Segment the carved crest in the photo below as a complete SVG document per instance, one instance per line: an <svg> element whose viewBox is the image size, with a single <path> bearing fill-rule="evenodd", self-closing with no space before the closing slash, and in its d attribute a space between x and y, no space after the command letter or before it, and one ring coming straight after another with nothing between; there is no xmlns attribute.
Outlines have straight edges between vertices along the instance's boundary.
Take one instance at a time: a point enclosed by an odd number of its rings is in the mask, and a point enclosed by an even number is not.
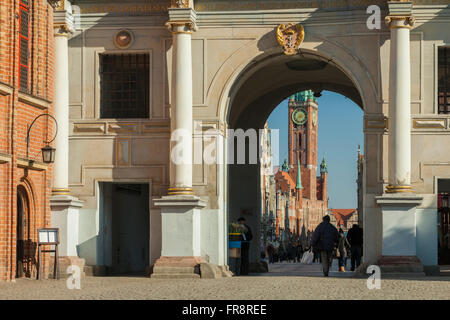
<svg viewBox="0 0 450 320"><path fill-rule="evenodd" d="M277 39L278 43L282 46L286 55L291 55L296 54L298 49L300 45L303 41L305 35L303 25L299 24L288 23L287 25L281 24L277 27Z"/></svg>

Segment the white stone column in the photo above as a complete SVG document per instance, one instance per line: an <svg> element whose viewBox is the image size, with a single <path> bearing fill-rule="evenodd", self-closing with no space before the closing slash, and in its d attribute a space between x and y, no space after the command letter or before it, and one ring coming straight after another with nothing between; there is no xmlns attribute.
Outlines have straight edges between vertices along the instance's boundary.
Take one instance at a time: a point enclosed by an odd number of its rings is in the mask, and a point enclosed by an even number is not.
<svg viewBox="0 0 450 320"><path fill-rule="evenodd" d="M53 167L53 182L52 195L69 195L68 180L69 146L69 88L68 63L68 38L71 34L64 29L57 28L55 35L55 69L54 78L55 84L54 88L55 92L54 97L54 115L58 124L58 131L54 143L56 150L55 161Z"/></svg>
<svg viewBox="0 0 450 320"><path fill-rule="evenodd" d="M410 33L410 29L414 21L413 17L406 11L407 15L403 14L393 14L386 17L386 21L389 26L391 35L390 44L390 64L389 87L389 185L386 192L389 193L412 192L411 183L411 104L410 100L411 94ZM404 5L400 3L401 8L395 8L395 12L404 13L406 12L397 10L404 9ZM398 7L397 3L393 4Z"/></svg>
<svg viewBox="0 0 450 320"><path fill-rule="evenodd" d="M192 187L192 125L193 121L192 92L192 70L191 35L194 28L194 23L178 22L168 22L173 34L172 81L171 132L171 162L169 195L193 194Z"/></svg>
<svg viewBox="0 0 450 320"><path fill-rule="evenodd" d="M409 273L419 275L424 275L421 262L416 255L416 208L421 205L423 198L412 193L411 182L411 108L410 98L411 94L410 57L410 29L414 21L412 14L412 2L406 2L388 1L389 15L385 18L391 32L390 53L389 106L389 183L383 195L375 197L376 203L381 207L382 221L382 232L381 255L376 263L381 269L381 273Z"/></svg>
<svg viewBox="0 0 450 320"><path fill-rule="evenodd" d="M60 241L59 250L59 257L60 274L65 274L66 270L69 265L78 265L83 275L84 259L79 258L77 252L79 229L79 210L82 206L83 202L70 195L69 186L69 71L69 62L68 41L73 31L72 22L71 6L69 1L53 2L54 12L55 65L54 77L55 89L54 100L54 115L58 124L58 132L54 142L54 146L56 150L55 161L53 167L53 179L52 196L50 200L50 205L52 213L51 223L52 227L58 228Z"/></svg>
<svg viewBox="0 0 450 320"><path fill-rule="evenodd" d="M195 11L191 8L187 1L172 1L172 6L169 10L169 20L167 24L173 35L171 98L171 142L170 185L167 196L155 200L155 206L161 208L162 226L162 241L161 256L156 262L153 268L152 277L161 278L200 278L199 266L204 269L207 264L202 256L202 250L201 209L205 207L206 203L193 194L192 183L192 169L193 159L192 154L193 136L192 65L191 34L196 28L195 22L196 18ZM208 272L202 272L202 278Z"/></svg>

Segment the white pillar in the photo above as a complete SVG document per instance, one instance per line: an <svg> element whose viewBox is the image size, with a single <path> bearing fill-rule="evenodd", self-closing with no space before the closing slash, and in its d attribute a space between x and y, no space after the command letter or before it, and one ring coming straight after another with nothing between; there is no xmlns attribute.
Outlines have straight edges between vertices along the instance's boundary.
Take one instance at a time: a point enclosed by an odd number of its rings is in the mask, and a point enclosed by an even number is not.
<svg viewBox="0 0 450 320"><path fill-rule="evenodd" d="M55 72L54 77L55 81L54 110L54 115L58 124L58 131L54 143L56 150L55 160L53 168L53 183L52 194L57 195L69 195L68 183L69 139L69 114L68 110L69 98L68 56L68 32L61 32L58 30L55 34Z"/></svg>
<svg viewBox="0 0 450 320"><path fill-rule="evenodd" d="M414 20L411 14L412 10L412 2L388 1L390 15L385 18L391 30L390 57L389 104L389 185L386 189L386 194L375 197L377 204L381 207L382 219L382 232L381 255L376 263L381 269L381 273L413 273L419 275L424 275L421 261L416 255L416 208L422 204L423 197L412 194L404 194L413 191L411 187L411 131L410 124L411 120L410 101L411 89L410 84L411 80L410 71L410 29L413 24Z"/></svg>
<svg viewBox="0 0 450 320"><path fill-rule="evenodd" d="M191 34L195 29L195 11L183 2L179 2L180 6L172 3L175 7L169 9L169 16L170 20L167 24L172 32L173 36L171 99L171 142L170 185L167 196L155 200L154 205L161 208L162 241L161 256L154 265L152 277L169 278L173 277L180 278L196 278L200 277L197 266L205 262L202 256L201 219L201 209L206 206L206 202L193 194L192 185L192 168L193 160L192 155L193 135L192 76Z"/></svg>
<svg viewBox="0 0 450 320"><path fill-rule="evenodd" d="M411 177L411 107L410 98L411 94L410 55L410 30L413 20L411 16L388 16L386 20L389 24L391 34L390 51L390 70L389 93L389 185L386 191L388 193L412 192L410 177Z"/></svg>
<svg viewBox="0 0 450 320"><path fill-rule="evenodd" d="M172 64L173 68L172 81L172 94L171 127L172 131L171 152L171 162L169 195L193 194L192 187L192 124L193 120L192 95L192 80L191 35L192 31L189 24L177 24L172 24L173 40L173 51Z"/></svg>
<svg viewBox="0 0 450 320"><path fill-rule="evenodd" d="M58 124L58 132L55 139L54 144L56 151L53 169L53 181L52 196L50 200L50 205L52 213L51 223L52 227L58 228L60 241L59 250L59 258L60 273L65 275L68 265L77 265L81 270L83 275L84 259L79 258L77 252L79 229L79 210L82 206L83 202L70 195L68 174L69 170L69 73L68 71L69 63L68 40L71 34L72 29L72 11L69 0L63 2L55 3L54 8L54 23L55 31L54 36L55 42L54 101L54 115Z"/></svg>

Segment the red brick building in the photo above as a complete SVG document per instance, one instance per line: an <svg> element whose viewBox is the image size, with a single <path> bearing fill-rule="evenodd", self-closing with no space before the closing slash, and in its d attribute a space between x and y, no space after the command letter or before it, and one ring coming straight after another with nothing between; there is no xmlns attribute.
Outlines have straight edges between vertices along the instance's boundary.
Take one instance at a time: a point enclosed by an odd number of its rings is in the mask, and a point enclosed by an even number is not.
<svg viewBox="0 0 450 320"><path fill-rule="evenodd" d="M37 256L37 229L41 227L49 227L51 215L49 201L51 195L52 167L42 162L41 148L45 146L44 140L51 140L54 134L54 124L51 118L44 116L38 118L31 129L28 156L26 140L28 126L40 115L46 113L53 114L54 37L53 32L53 9L47 0L0 0L0 158L0 280L12 281L17 277L35 277ZM49 255L43 258L43 266L48 265Z"/></svg>
<svg viewBox="0 0 450 320"><path fill-rule="evenodd" d="M276 188L277 192L276 199L276 235L283 233L286 241L286 233L293 241L300 239L306 246L316 226L322 221L322 217L328 213L327 181L327 167L324 158L320 167L320 175L317 177L317 164L318 108L317 101L310 90L298 93L290 97L288 104L289 110L288 153L289 159L275 175Z"/></svg>
<svg viewBox="0 0 450 320"><path fill-rule="evenodd" d="M330 222L336 226L338 228L342 226L343 226L343 231L348 231L353 225L354 224L358 224L358 213L357 209L331 209L330 212L331 219Z"/></svg>

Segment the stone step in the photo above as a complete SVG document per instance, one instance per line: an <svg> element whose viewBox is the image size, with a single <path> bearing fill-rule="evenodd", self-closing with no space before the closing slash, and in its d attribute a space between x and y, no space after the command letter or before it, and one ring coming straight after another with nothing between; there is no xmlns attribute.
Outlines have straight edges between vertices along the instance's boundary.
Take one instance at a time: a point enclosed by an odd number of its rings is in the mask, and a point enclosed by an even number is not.
<svg viewBox="0 0 450 320"><path fill-rule="evenodd" d="M153 274L195 274L195 267L185 267L159 266L155 266L153 269Z"/></svg>
<svg viewBox="0 0 450 320"><path fill-rule="evenodd" d="M199 274L189 273L157 273L153 273L151 276L151 278L158 279L199 279L200 277L200 275Z"/></svg>

